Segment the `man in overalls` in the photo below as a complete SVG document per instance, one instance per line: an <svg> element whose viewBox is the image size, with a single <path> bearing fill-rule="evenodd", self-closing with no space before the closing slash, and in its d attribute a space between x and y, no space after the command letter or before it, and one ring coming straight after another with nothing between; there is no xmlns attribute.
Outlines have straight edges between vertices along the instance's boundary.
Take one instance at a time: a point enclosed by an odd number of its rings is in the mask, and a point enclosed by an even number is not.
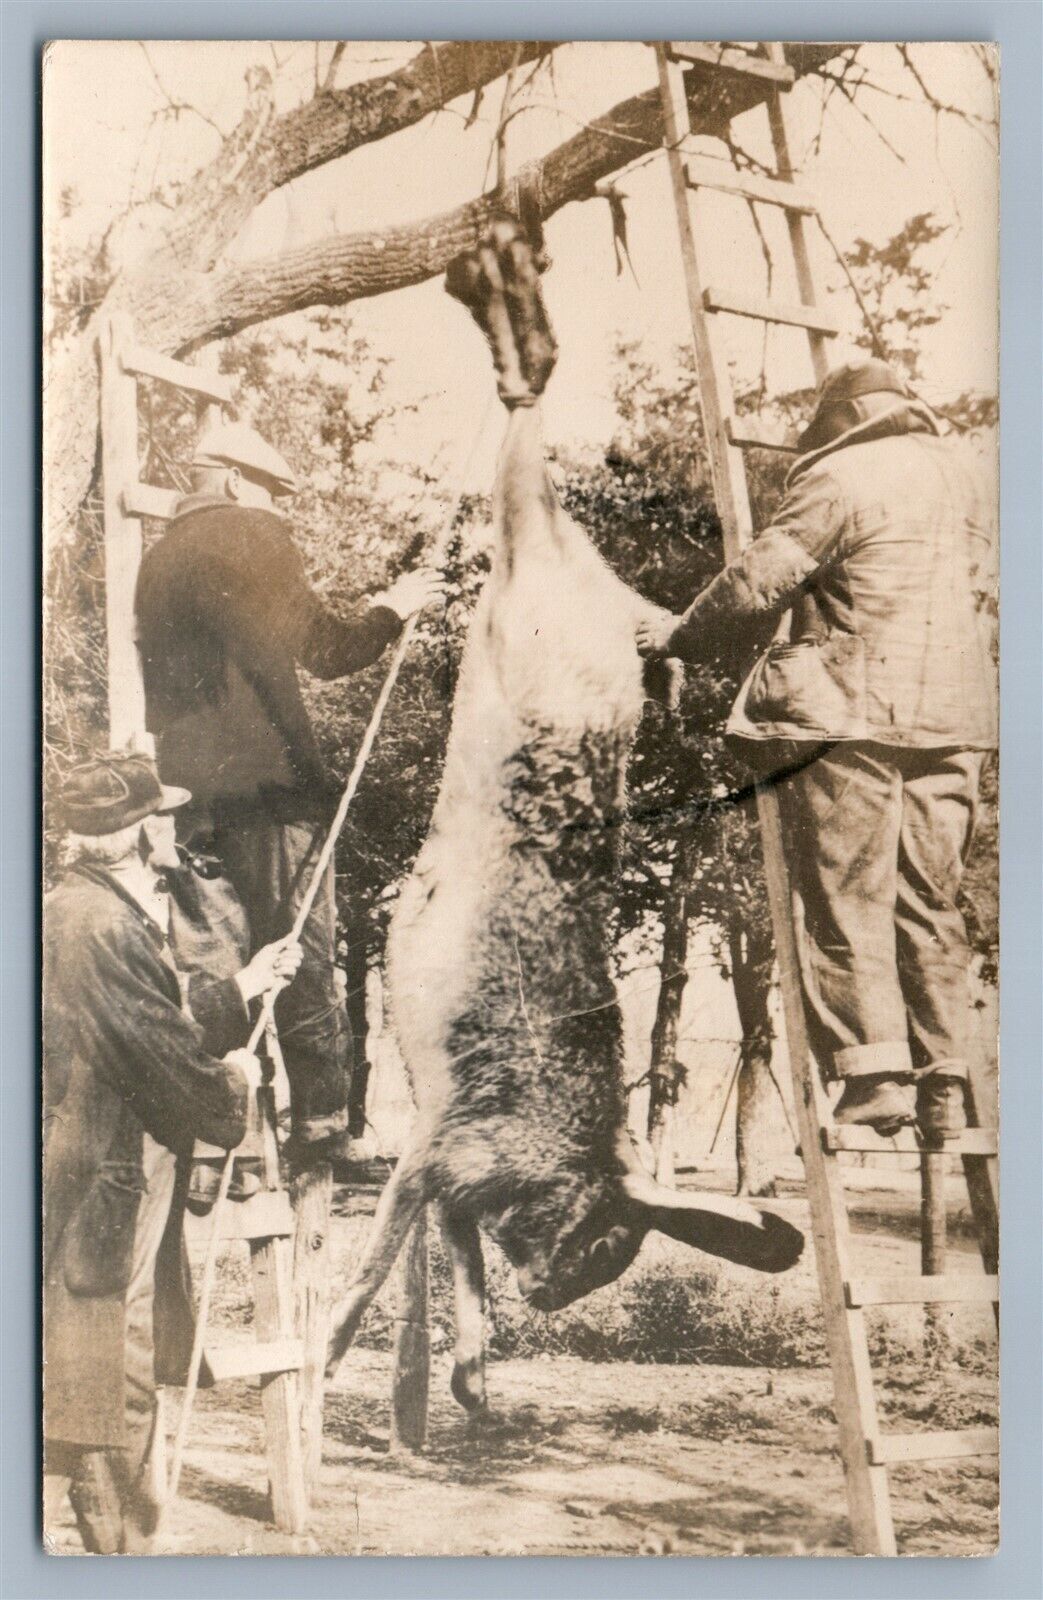
<svg viewBox="0 0 1043 1600"><path fill-rule="evenodd" d="M258 434L242 423L207 430L192 456L192 493L184 498L163 537L144 555L136 602L149 728L156 737L158 767L164 781L190 787L195 801L187 831L206 838L246 916L250 946L254 950L288 932L312 873L337 797L321 757L298 684L298 667L329 681L372 665L398 636L404 620L442 594L442 579L428 568L408 573L346 615L333 612L311 588L282 507L296 483L287 462ZM296 981L279 1000L274 1013L290 1088L292 1121L291 1154L297 1166L348 1155L347 1116L351 1044L336 959L336 906L331 863L302 933L303 962Z"/></svg>
<svg viewBox="0 0 1043 1600"><path fill-rule="evenodd" d="M790 874L802 909L800 943L806 1015L812 1047L826 1074L844 1082L834 1118L889 1133L915 1119L930 1138L954 1133L964 1126L969 1021L968 944L957 895L975 821L983 763L996 742L996 688L982 605L992 558L992 509L958 450L883 360L865 360L838 369L826 379L773 522L699 594L684 615L638 630L642 652L690 659L713 654L745 624L792 610L787 636L760 659L733 710L729 730L747 742L787 750L790 770L779 791Z"/></svg>

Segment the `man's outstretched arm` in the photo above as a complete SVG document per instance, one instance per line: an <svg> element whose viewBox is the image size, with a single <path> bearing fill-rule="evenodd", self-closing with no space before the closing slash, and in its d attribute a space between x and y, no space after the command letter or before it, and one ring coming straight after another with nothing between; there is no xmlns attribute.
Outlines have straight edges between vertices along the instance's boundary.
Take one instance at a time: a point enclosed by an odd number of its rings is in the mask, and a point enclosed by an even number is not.
<svg viewBox="0 0 1043 1600"><path fill-rule="evenodd" d="M844 524L845 512L840 490L828 470L812 470L803 475L784 499L772 521L735 560L729 563L698 595L684 614L641 623L636 634L639 651L648 656L674 656L687 662L717 653L726 642L729 631L737 624L786 610L830 555Z"/></svg>

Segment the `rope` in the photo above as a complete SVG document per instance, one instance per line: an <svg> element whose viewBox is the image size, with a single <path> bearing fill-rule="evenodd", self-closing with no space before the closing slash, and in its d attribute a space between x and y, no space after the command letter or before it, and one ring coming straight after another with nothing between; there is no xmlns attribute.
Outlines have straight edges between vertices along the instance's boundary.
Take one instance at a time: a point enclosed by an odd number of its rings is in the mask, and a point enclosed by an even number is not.
<svg viewBox="0 0 1043 1600"><path fill-rule="evenodd" d="M315 901L367 763L400 670L419 623L419 613L414 613L407 621L395 649L348 778L298 911L289 937L299 938ZM231 1149L224 1159L206 1252L192 1350L172 1457L164 1513L173 1505L177 1495L187 1433L197 1391L215 1272L222 1216L228 1193L236 1151ZM442 565L469 473L494 408L495 394L489 400L472 441L455 474L449 512L431 551L430 565ZM266 992L262 1006L245 1048L253 1054L273 1019L276 990Z"/></svg>

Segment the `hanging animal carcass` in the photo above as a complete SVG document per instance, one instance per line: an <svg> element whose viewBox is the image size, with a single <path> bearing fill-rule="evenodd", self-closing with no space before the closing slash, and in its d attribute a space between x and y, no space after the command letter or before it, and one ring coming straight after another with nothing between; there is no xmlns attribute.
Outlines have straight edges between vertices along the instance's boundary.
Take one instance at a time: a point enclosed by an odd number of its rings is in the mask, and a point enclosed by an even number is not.
<svg viewBox="0 0 1043 1600"><path fill-rule="evenodd" d="M334 1372L423 1203L437 1201L456 1291L457 1329L453 1393L468 1408L483 1404L481 1228L500 1245L515 1268L520 1291L535 1308L552 1311L615 1279L632 1262L648 1229L767 1272L788 1268L800 1255L803 1235L781 1218L729 1197L680 1192L658 1185L641 1166L627 1137L621 1020L612 974L610 942L627 759L646 693L633 634L649 605L612 574L579 526L561 508L544 464L536 400L552 369L556 353L539 290L538 262L517 223L496 221L477 249L451 264L446 288L469 307L492 346L502 400L511 413L497 473L493 565L471 626L461 668L442 784L428 837L397 905L388 946L388 973L395 1025L418 1109L411 1136L379 1203L369 1244L335 1316L329 1368Z"/></svg>

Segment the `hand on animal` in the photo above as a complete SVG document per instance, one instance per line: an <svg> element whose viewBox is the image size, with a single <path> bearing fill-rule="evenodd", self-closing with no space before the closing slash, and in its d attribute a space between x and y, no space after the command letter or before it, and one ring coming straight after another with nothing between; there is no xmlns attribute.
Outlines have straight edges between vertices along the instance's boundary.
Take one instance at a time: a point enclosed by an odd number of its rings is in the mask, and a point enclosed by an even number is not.
<svg viewBox="0 0 1043 1600"><path fill-rule="evenodd" d="M445 598L445 578L441 573L430 567L422 567L402 575L385 591L374 597L373 603L385 606L396 612L403 621L435 602Z"/></svg>
<svg viewBox="0 0 1043 1600"><path fill-rule="evenodd" d="M299 941L290 936L262 947L236 976L236 981L244 1000L248 1002L261 995L273 990L277 992L288 985L296 974L301 964L303 953Z"/></svg>
<svg viewBox="0 0 1043 1600"><path fill-rule="evenodd" d="M264 1077L263 1065L258 1057L243 1047L229 1052L223 1059L226 1064L234 1065L240 1070L247 1082L247 1087L251 1093L255 1092L261 1087Z"/></svg>
<svg viewBox="0 0 1043 1600"><path fill-rule="evenodd" d="M640 655L647 658L663 657L669 654L669 643L679 623L679 618L665 612L658 616L643 617L638 623L635 632L636 647Z"/></svg>

